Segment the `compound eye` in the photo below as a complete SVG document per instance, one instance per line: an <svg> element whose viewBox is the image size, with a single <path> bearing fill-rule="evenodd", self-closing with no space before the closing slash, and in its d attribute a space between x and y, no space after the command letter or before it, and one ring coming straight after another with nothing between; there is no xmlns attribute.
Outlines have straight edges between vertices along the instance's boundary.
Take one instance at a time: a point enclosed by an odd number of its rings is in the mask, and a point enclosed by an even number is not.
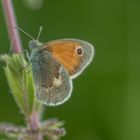
<svg viewBox="0 0 140 140"><path fill-rule="evenodd" d="M82 48L77 48L77 53L80 57L83 53L83 52Z"/></svg>

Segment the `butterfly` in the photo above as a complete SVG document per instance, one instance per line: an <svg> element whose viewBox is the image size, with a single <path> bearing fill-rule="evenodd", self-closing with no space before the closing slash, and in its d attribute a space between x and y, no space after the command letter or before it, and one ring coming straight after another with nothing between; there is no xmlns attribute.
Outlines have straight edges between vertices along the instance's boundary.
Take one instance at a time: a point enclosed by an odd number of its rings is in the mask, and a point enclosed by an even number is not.
<svg viewBox="0 0 140 140"><path fill-rule="evenodd" d="M92 62L94 54L94 46L89 43L85 41L77 39L60 39L51 41L44 43L39 43L38 39L40 35L39 34L37 39L32 38L32 39L29 43L29 47L31 50L30 56L30 60L32 67L33 78L35 85L35 90L37 99L45 104L49 106L56 106L61 104L68 100L70 97L73 89L72 80L81 74L86 67Z"/></svg>

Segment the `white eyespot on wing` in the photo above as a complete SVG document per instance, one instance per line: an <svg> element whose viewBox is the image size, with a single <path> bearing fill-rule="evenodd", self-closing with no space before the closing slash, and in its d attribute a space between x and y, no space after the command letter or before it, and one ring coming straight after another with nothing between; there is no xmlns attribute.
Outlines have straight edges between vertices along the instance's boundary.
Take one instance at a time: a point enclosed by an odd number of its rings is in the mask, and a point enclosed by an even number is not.
<svg viewBox="0 0 140 140"><path fill-rule="evenodd" d="M58 86L62 85L62 82L61 77L60 75L59 79L55 78L53 80L53 84L58 87Z"/></svg>

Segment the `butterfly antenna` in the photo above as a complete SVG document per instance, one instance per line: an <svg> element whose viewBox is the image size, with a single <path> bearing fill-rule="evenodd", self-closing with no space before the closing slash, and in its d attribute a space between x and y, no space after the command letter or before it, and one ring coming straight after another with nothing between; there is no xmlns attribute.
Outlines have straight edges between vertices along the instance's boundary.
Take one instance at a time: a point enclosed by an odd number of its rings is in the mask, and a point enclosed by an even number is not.
<svg viewBox="0 0 140 140"><path fill-rule="evenodd" d="M19 30L29 37L33 40L36 40L34 38L25 31L19 27L18 26L14 27Z"/></svg>
<svg viewBox="0 0 140 140"><path fill-rule="evenodd" d="M39 40L39 38L41 34L43 28L44 27L40 26L38 35L36 40Z"/></svg>

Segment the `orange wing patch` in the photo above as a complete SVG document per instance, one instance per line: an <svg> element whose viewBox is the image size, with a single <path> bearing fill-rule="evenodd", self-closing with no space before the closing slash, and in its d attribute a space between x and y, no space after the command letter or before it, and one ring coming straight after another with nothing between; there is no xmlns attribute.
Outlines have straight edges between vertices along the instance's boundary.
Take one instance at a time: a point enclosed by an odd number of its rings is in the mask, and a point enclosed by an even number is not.
<svg viewBox="0 0 140 140"><path fill-rule="evenodd" d="M47 50L50 51L55 59L64 66L64 68L68 71L70 75L73 75L76 71L78 67L79 66L82 59L82 57L78 55L76 51L78 47L79 48L80 46L81 45L75 42L70 42L72 41L66 42L58 41L58 42L47 44L48 45L44 47L47 47Z"/></svg>

